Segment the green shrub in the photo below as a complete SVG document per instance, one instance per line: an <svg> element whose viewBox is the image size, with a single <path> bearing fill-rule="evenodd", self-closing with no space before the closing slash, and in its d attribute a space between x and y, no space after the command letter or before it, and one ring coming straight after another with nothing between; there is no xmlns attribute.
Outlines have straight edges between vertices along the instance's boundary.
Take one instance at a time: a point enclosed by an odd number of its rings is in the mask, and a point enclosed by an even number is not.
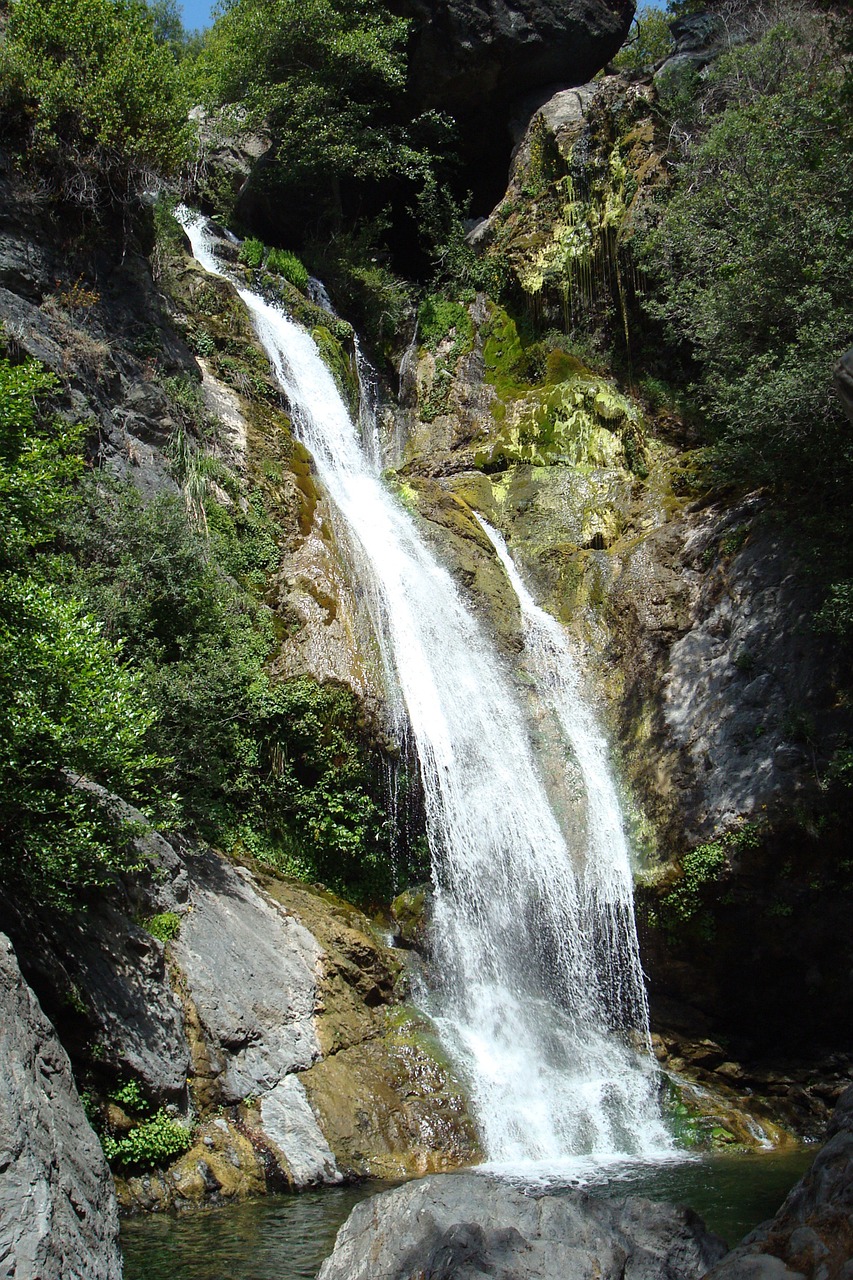
<svg viewBox="0 0 853 1280"><path fill-rule="evenodd" d="M129 1080L118 1086L109 1095L111 1101L116 1103L131 1115L143 1115L150 1109L138 1080Z"/></svg>
<svg viewBox="0 0 853 1280"><path fill-rule="evenodd" d="M132 200L151 183L152 176L175 173L189 153L191 133L186 117L187 107L171 47L158 40L153 17L146 5L129 0L13 0L0 56L3 107L27 166L51 177L62 196L92 207Z"/></svg>
<svg viewBox="0 0 853 1280"><path fill-rule="evenodd" d="M816 617L817 629L844 638L853 634L853 579L845 579L830 586L828 595Z"/></svg>
<svg viewBox="0 0 853 1280"><path fill-rule="evenodd" d="M126 1134L118 1138L105 1133L100 1140L110 1164L126 1171L150 1169L165 1164L186 1152L192 1145L192 1131L179 1121L171 1118L162 1108L152 1118L137 1125Z"/></svg>
<svg viewBox="0 0 853 1280"><path fill-rule="evenodd" d="M681 876L660 898L655 908L650 914L650 923L673 937L687 930L709 940L714 934L714 919L710 909L717 887L728 878L731 858L739 851L756 847L760 841L760 832L756 826L745 823L716 840L699 845L685 854L680 863Z"/></svg>
<svg viewBox="0 0 853 1280"><path fill-rule="evenodd" d="M67 578L111 636L124 639L124 652L155 712L145 738L161 761L157 774L158 792L171 798L160 814L173 824L182 821L215 843L230 848L237 842L292 873L322 879L335 889L359 896L378 896L389 887L392 874L384 813L371 797L375 779L359 704L349 690L304 679L280 683L270 679L263 666L276 640L272 614L254 595L280 557L275 532L259 493L251 496L246 512L207 501L209 539L189 522L184 501L164 495L145 506L133 487L107 483L102 479L82 486L81 507L63 532Z"/></svg>
<svg viewBox="0 0 853 1280"><path fill-rule="evenodd" d="M266 179L286 189L306 180L323 184L336 176L380 176L407 168L414 158L403 132L388 122L388 107L401 96L405 82L405 45L408 23L381 6L367 6L356 0L235 0L222 8L198 61L197 89L211 106L240 102L254 118L267 122L276 136L276 159L267 169Z"/></svg>
<svg viewBox="0 0 853 1280"><path fill-rule="evenodd" d="M647 7L635 18L628 38L612 61L614 67L620 70L635 71L646 70L669 55L674 47L668 24L672 21L672 15L657 7Z"/></svg>
<svg viewBox="0 0 853 1280"><path fill-rule="evenodd" d="M656 274L658 294L649 307L663 322L674 349L687 342L697 375L696 395L711 434L710 460L717 480L739 486L769 486L785 500L812 508L821 501L846 509L853 472L853 438L832 388L832 368L853 342L849 284L853 269L853 122L845 92L843 64L828 39L796 25L776 27L755 44L735 47L712 65L675 191L647 245L647 262Z"/></svg>
<svg viewBox="0 0 853 1280"><path fill-rule="evenodd" d="M252 269L259 269L263 264L266 253L266 248L262 241L253 237L247 237L241 245L238 256L240 262Z"/></svg>
<svg viewBox="0 0 853 1280"><path fill-rule="evenodd" d="M423 345L434 351L443 340L452 335L454 339L451 358L470 348L474 335L473 324L467 307L461 303L449 300L438 295L429 295L421 304L418 314L419 336Z"/></svg>
<svg viewBox="0 0 853 1280"><path fill-rule="evenodd" d="M107 883L130 862L130 832L123 831L106 805L74 780L77 774L137 800L162 762L147 749L146 738L156 715L144 692L142 677L128 669L122 653L82 605L79 598L53 580L53 558L45 552L74 503L71 482L81 469L80 431L40 411L39 403L56 382L32 360L16 366L0 359L0 833L0 870L6 885L26 897L68 906L88 887Z"/></svg>
<svg viewBox="0 0 853 1280"><path fill-rule="evenodd" d="M300 290L304 290L307 286L309 279L309 273L297 256L287 250L272 248L268 254L266 264L267 269L282 276Z"/></svg>

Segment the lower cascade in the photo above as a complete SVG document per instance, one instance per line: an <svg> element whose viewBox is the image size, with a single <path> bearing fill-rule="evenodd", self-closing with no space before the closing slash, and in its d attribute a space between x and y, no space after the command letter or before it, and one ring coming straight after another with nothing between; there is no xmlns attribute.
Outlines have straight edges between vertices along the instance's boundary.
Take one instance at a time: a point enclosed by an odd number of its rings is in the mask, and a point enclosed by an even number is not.
<svg viewBox="0 0 853 1280"><path fill-rule="evenodd" d="M276 308L245 288L238 288L292 411L295 430L313 458L368 604L389 686L417 750L424 790L435 894L431 932L432 984L422 1000L467 1081L487 1159L513 1169L590 1157L596 1161L659 1157L671 1147L657 1107L655 1069L649 1049L648 1019L633 916L626 840L601 733L581 695L579 677L559 624L533 604L498 533L483 525L516 591L524 625L526 667L532 702L519 690L449 574L424 543L415 521L385 486L374 448L367 450L311 337ZM566 785L547 776L534 725L533 704L564 752ZM197 259L208 271L225 276L201 219L185 210L181 216Z"/></svg>

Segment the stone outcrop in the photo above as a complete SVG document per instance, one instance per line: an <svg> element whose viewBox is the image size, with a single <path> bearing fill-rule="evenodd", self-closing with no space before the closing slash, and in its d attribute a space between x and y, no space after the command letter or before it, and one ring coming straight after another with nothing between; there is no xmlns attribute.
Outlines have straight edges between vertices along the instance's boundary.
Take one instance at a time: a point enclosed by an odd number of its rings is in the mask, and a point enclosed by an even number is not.
<svg viewBox="0 0 853 1280"><path fill-rule="evenodd" d="M136 856L148 869L116 886L109 903L93 903L85 915L64 919L13 921L31 981L52 1001L52 1014L93 1093L103 1099L99 1124L116 1138L138 1121L106 1101L115 1085L136 1082L150 1112L163 1106L194 1128L192 1148L167 1169L125 1173L119 1184L121 1204L130 1211L184 1207L202 1200L217 1203L270 1190L332 1184L357 1175L396 1177L456 1167L476 1157L477 1146L464 1095L425 1021L399 1003L406 984L400 955L379 942L365 916L325 893L232 862L210 850L150 833L136 837ZM171 922L166 943L151 933L162 919ZM122 805L124 819L144 827L142 815Z"/></svg>
<svg viewBox="0 0 853 1280"><path fill-rule="evenodd" d="M0 1275L17 1280L119 1280L122 1269L118 1238L118 1216L111 1176L97 1138L89 1125L76 1089L69 1059L20 971L9 939L0 933L0 1211Z"/></svg>
<svg viewBox="0 0 853 1280"><path fill-rule="evenodd" d="M500 0L486 7L467 0L397 0L393 7L414 21L410 37L408 94L417 110L445 110L457 119L462 149L471 173L465 180L475 185L475 198L496 200L505 181L510 145L508 127L523 97L538 93L540 101L549 95L546 87L559 88L586 82L617 52L628 32L635 8L633 0L526 0L513 4Z"/></svg>
<svg viewBox="0 0 853 1280"><path fill-rule="evenodd" d="M853 1088L849 1088L841 1097L830 1124L826 1141L809 1170L788 1196L774 1218L758 1227L708 1275L708 1280L803 1280L842 1280L850 1275L853 1256Z"/></svg>
<svg viewBox="0 0 853 1280"><path fill-rule="evenodd" d="M530 1196L495 1178L474 1174L430 1177L359 1203L339 1232L335 1248L320 1270L318 1280L471 1280L487 1274L497 1280L593 1280L699 1280L725 1253L725 1243L705 1231L700 1219L689 1210L633 1198L609 1201L575 1191L561 1196Z"/></svg>

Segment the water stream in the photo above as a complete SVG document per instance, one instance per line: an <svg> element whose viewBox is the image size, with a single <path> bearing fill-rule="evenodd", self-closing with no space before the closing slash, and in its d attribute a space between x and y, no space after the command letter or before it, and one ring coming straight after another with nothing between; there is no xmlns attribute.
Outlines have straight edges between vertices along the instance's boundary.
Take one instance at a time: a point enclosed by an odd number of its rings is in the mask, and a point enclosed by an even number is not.
<svg viewBox="0 0 853 1280"><path fill-rule="evenodd" d="M585 789L583 836L569 839L565 815L548 785L528 703L449 573L428 547L416 522L382 480L374 432L357 429L310 335L255 293L238 288L291 409L295 430L312 455L335 514L336 531L368 604L392 699L413 738L423 782L435 893L431 969L436 978L424 1001L468 1083L488 1159L507 1166L586 1159L656 1158L671 1145L657 1110L654 1067L648 1051L647 1015L631 907L627 852L613 785L602 762L603 743L581 698L557 623L535 609L497 534L489 534L517 591L525 623L529 669L548 694ZM210 271L225 276L202 220L182 215L197 260Z"/></svg>

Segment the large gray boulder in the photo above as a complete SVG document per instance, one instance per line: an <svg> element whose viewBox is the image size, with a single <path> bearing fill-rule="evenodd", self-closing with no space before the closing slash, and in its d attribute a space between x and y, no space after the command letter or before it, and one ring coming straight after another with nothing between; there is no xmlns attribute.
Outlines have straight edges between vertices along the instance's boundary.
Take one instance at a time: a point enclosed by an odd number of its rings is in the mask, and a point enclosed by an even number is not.
<svg viewBox="0 0 853 1280"><path fill-rule="evenodd" d="M706 1231L700 1219L690 1210L640 1199L606 1200L577 1191L562 1195L530 1196L496 1178L474 1174L432 1176L359 1203L338 1234L334 1251L322 1266L317 1280L475 1280L487 1276L494 1280L697 1280L725 1254L726 1244Z"/></svg>
<svg viewBox="0 0 853 1280"><path fill-rule="evenodd" d="M831 1280L849 1280L853 1273L853 1089L852 1085L841 1096L829 1127L827 1140L808 1171L792 1190L774 1218L758 1227L709 1275L708 1280Z"/></svg>
<svg viewBox="0 0 853 1280"><path fill-rule="evenodd" d="M23 979L10 940L0 933L0 1207L0 1277L21 1280L118 1280L122 1274L117 1207L111 1175L97 1138L88 1123L74 1084L69 1060L33 994Z"/></svg>

